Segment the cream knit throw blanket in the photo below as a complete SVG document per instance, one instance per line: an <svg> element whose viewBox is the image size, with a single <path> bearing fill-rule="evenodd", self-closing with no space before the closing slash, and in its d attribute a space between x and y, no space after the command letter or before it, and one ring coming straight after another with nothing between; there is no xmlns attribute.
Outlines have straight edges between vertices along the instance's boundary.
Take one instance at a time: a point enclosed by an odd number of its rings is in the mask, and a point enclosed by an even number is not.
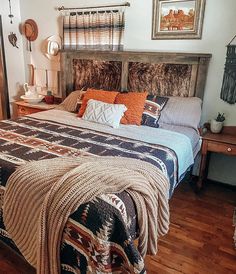
<svg viewBox="0 0 236 274"><path fill-rule="evenodd" d="M60 245L64 227L69 217L81 204L85 203L102 194L117 193L126 190L132 197L136 206L140 231L139 244L139 250L143 256L147 254L156 254L158 237L167 233L169 225L169 215L168 196L169 184L167 178L155 166L140 160L125 158L84 156L77 158L59 158L32 162L20 167L12 174L7 183L7 187L4 199L4 210L3 215L6 228L19 249L30 264L36 268L38 274L60 274Z"/></svg>

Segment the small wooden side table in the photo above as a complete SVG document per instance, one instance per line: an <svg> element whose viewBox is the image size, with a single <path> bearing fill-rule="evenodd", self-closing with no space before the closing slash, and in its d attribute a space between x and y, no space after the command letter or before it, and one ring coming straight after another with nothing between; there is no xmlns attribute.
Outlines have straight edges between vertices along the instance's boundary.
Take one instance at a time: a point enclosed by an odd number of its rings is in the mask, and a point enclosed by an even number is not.
<svg viewBox="0 0 236 274"><path fill-rule="evenodd" d="M41 102L36 104L32 104L22 101L16 101L15 103L17 107L17 115L18 117L22 117L22 116L31 114L43 111L54 109L59 104L46 104L45 102Z"/></svg>
<svg viewBox="0 0 236 274"><path fill-rule="evenodd" d="M208 157L207 157L209 152L222 153L228 155L236 156L236 127L232 126L232 127L229 126L224 128L222 133L218 134L214 134L209 131L202 136L201 158L199 177L197 184L198 189L201 189L204 181L207 177Z"/></svg>

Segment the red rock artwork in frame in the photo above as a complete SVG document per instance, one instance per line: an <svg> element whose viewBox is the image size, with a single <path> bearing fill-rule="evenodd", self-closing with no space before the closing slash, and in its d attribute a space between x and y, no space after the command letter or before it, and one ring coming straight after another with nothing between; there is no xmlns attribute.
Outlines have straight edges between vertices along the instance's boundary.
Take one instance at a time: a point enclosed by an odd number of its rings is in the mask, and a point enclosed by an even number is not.
<svg viewBox="0 0 236 274"><path fill-rule="evenodd" d="M162 4L161 9L160 30L163 31L169 30L170 31L194 30L195 7L195 1L181 1L179 2L166 2Z"/></svg>
<svg viewBox="0 0 236 274"><path fill-rule="evenodd" d="M204 11L205 4L205 0L153 0L154 5L153 6L153 39L190 39L194 38L199 39L201 38L202 27Z"/></svg>

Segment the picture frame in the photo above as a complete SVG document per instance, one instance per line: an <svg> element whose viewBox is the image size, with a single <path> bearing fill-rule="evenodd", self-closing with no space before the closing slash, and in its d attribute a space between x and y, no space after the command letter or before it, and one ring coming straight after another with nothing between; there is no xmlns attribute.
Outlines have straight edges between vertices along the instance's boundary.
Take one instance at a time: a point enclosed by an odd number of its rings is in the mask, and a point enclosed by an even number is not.
<svg viewBox="0 0 236 274"><path fill-rule="evenodd" d="M204 15L205 5L205 0L153 0L153 9L152 32L152 40L161 39L201 39L202 35L202 31Z"/></svg>

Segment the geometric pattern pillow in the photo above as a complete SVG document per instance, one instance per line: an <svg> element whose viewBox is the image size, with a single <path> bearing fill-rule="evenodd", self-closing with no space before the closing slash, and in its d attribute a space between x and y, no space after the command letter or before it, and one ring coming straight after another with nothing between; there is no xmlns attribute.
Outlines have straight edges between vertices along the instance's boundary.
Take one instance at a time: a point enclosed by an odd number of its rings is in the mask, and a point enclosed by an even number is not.
<svg viewBox="0 0 236 274"><path fill-rule="evenodd" d="M124 113L127 109L125 105L121 104L111 104L91 99L87 102L87 106L85 111L82 117L82 119L110 126L114 128L118 128L120 124L120 121Z"/></svg>
<svg viewBox="0 0 236 274"><path fill-rule="evenodd" d="M146 125L146 126L158 128L159 126L158 121L160 117L161 113L161 111L165 106L169 98L165 97L158 96L154 95L148 95L148 96L145 102L144 109L142 117L142 125Z"/></svg>

